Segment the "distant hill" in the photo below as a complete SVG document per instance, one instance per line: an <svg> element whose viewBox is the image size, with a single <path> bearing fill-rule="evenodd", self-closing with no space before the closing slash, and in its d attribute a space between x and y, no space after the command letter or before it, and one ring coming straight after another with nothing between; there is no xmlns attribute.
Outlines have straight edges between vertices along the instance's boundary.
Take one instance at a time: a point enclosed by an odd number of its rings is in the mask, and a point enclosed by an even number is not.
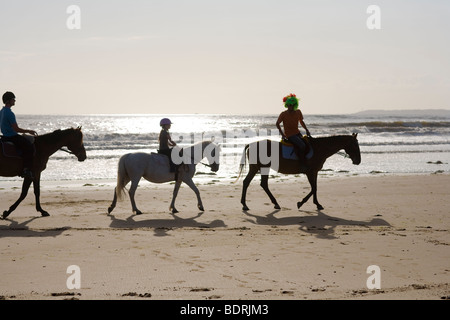
<svg viewBox="0 0 450 320"><path fill-rule="evenodd" d="M410 116L412 117L417 116L432 116L450 118L450 110L444 109L412 109L410 110L368 110L355 113L351 115L371 117L372 116L403 116L401 117Z"/></svg>

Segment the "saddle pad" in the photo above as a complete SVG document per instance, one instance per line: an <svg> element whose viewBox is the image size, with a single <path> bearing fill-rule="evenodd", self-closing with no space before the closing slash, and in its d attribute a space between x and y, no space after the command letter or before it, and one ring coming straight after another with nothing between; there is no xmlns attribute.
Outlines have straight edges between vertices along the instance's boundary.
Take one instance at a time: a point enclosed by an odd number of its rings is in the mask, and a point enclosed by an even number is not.
<svg viewBox="0 0 450 320"><path fill-rule="evenodd" d="M297 154L295 153L293 144L287 141L282 140L281 143L282 152L282 156L284 159L295 160L299 160ZM313 155L314 154L313 149L309 143L308 143L307 139L303 138L306 144L306 149L307 153L305 156L306 159L311 159Z"/></svg>
<svg viewBox="0 0 450 320"><path fill-rule="evenodd" d="M282 150L282 157L285 159L294 160L298 160L297 154L295 153L294 148L291 144L291 146L285 144L281 144Z"/></svg>

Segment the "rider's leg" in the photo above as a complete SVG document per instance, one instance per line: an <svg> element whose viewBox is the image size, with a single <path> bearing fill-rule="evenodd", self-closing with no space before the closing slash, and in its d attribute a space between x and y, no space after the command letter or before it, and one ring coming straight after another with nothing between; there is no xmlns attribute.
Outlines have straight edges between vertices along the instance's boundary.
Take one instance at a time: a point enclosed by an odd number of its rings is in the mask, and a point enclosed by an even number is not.
<svg viewBox="0 0 450 320"><path fill-rule="evenodd" d="M23 152L22 157L23 157L24 169L24 176L27 177L32 178L32 172L33 160L34 148L32 143L24 137L20 135L18 135L11 137L7 137L5 140L13 142L15 146Z"/></svg>
<svg viewBox="0 0 450 320"><path fill-rule="evenodd" d="M292 143L294 144L294 149L296 152L300 160L303 160L305 156L305 152L306 146L304 142L300 136L298 135L294 135L287 138Z"/></svg>

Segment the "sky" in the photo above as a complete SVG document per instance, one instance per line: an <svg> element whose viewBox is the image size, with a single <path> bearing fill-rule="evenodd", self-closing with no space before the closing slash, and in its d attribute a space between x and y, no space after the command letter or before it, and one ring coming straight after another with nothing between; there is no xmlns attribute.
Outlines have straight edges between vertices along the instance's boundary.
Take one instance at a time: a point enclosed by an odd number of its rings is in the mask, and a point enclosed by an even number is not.
<svg viewBox="0 0 450 320"><path fill-rule="evenodd" d="M17 99L14 109L15 114L110 114L123 113L192 114L277 114L284 110L282 98L292 92L300 98L300 108L304 114L342 114L374 109L396 110L411 109L450 109L450 42L447 37L450 26L450 0L394 0L388 1L366 0L219 0L77 0L0 0L0 91L14 91ZM79 11L67 10L76 5Z"/></svg>

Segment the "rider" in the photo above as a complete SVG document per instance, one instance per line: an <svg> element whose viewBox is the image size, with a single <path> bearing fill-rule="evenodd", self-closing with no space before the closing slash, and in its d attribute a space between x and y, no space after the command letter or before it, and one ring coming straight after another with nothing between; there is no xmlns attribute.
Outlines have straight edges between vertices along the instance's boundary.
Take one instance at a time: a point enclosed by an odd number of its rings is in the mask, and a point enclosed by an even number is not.
<svg viewBox="0 0 450 320"><path fill-rule="evenodd" d="M0 112L0 129L3 135L2 140L13 142L15 146L22 150L24 167L23 176L25 178L33 178L32 170L34 147L30 141L18 133L27 133L37 137L37 133L33 130L22 129L18 126L15 115L11 109L15 104L16 98L12 92L5 92L2 97L4 106Z"/></svg>
<svg viewBox="0 0 450 320"><path fill-rule="evenodd" d="M286 139L297 147L299 152L298 155L301 161L304 159L306 146L303 140L298 127L298 123L300 122L301 126L306 130L306 134L310 137L310 133L305 124L303 120L303 116L300 110L298 109L299 101L295 94L291 94L283 98L284 105L288 110L281 112L276 123L276 127L277 127L283 139ZM280 124L283 123L284 131L282 130Z"/></svg>
<svg viewBox="0 0 450 320"><path fill-rule="evenodd" d="M169 147L173 147L177 145L176 144L171 138L169 131L170 128L172 123L170 119L166 118L163 118L160 122L160 127L161 125L162 129L159 136L159 147L158 152L159 154L163 154L168 156L170 161L170 172L174 172L176 171L176 167L172 160L171 155L172 149Z"/></svg>

